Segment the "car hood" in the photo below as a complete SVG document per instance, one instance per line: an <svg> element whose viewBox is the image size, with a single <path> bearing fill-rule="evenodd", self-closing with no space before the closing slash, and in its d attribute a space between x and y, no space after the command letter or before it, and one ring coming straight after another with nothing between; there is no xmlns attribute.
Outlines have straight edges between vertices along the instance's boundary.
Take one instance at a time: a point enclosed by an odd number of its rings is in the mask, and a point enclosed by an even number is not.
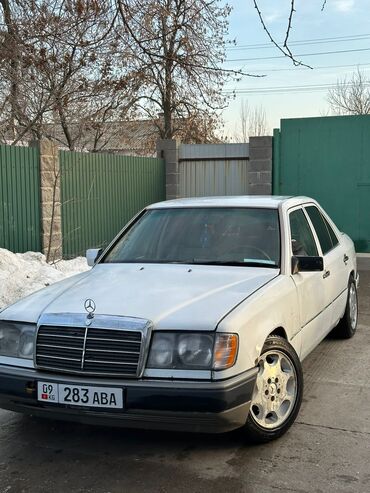
<svg viewBox="0 0 370 493"><path fill-rule="evenodd" d="M265 268L191 265L163 264L98 264L90 272L77 275L46 288L12 305L1 312L0 318L35 323L42 314L85 313L84 303L87 298L93 299L96 305L96 314L136 317L151 320L155 329L213 330L221 319L237 305L279 274L278 269Z"/></svg>

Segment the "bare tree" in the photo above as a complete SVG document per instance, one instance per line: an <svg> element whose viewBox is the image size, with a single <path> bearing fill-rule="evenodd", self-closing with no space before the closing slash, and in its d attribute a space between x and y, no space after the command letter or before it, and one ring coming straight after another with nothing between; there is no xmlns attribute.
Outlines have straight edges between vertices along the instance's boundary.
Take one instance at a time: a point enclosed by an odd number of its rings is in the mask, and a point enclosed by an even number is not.
<svg viewBox="0 0 370 493"><path fill-rule="evenodd" d="M0 88L3 89L8 85L5 96L1 102L1 112L8 111L7 123L8 127L7 129L14 138L14 127L15 123L19 115L19 39L16 20L13 16L10 0L0 0L0 4L2 11L3 27L0 31L0 60L5 69L8 76L7 82L2 76Z"/></svg>
<svg viewBox="0 0 370 493"><path fill-rule="evenodd" d="M222 125L222 122L217 114L200 114L192 113L187 119L182 122L176 122L177 131L176 136L181 142L186 143L200 144L207 143L220 143L222 140L220 133Z"/></svg>
<svg viewBox="0 0 370 493"><path fill-rule="evenodd" d="M104 128L111 119L123 119L129 117L137 100L137 91L140 86L140 68L134 67L126 51L127 41L115 28L117 13L114 2L109 0L93 1L75 0L47 2L40 0L0 0L0 25L3 18L7 31L0 33L3 41L0 48L0 125L4 131L4 137L16 143L26 136L40 137L44 135L65 145L70 149L81 148L81 143L87 128L94 134L94 150L104 145Z"/></svg>
<svg viewBox="0 0 370 493"><path fill-rule="evenodd" d="M217 126L217 112L227 104L227 98L222 93L223 85L229 77L240 78L243 72L221 68L225 57L225 36L227 32L229 7L220 7L217 0L80 0L55 0L49 3L42 0L0 0L0 138L15 144L25 139L45 136L72 150L88 147L93 150L100 150L107 146L113 128L119 132L118 122L140 116L151 120L157 127L158 135L165 138L177 136L189 140L214 140Z"/></svg>
<svg viewBox="0 0 370 493"><path fill-rule="evenodd" d="M362 114L370 114L370 79L359 69L352 74L350 79L346 78L339 80L334 88L329 90L327 98L328 102L333 113L339 115Z"/></svg>
<svg viewBox="0 0 370 493"><path fill-rule="evenodd" d="M249 137L256 136L263 136L267 134L267 127L266 112L262 105L259 106L252 109L250 116L249 123Z"/></svg>
<svg viewBox="0 0 370 493"><path fill-rule="evenodd" d="M267 123L266 112L262 105L255 107L251 107L247 101L242 100L241 102L239 114L239 120L233 140L237 142L248 142L250 137L255 136L262 136L267 134Z"/></svg>
<svg viewBox="0 0 370 493"><path fill-rule="evenodd" d="M239 113L240 121L240 130L236 136L236 140L240 142L248 142L249 138L249 121L250 108L248 102L248 101L241 100L241 104Z"/></svg>
<svg viewBox="0 0 370 493"><path fill-rule="evenodd" d="M230 71L220 68L225 58L225 37L228 27L228 16L231 9L227 6L220 7L216 0L146 0L118 0L119 11L124 29L134 42L132 46L132 57L136 59L144 71L140 107L143 115L155 120L158 114L162 114L163 118L158 120L160 136L164 138L172 138L180 132L181 122L188 120L194 121L198 116L202 122L214 116L216 111L226 107L227 99L222 94L222 88L231 73L237 75L236 71Z"/></svg>

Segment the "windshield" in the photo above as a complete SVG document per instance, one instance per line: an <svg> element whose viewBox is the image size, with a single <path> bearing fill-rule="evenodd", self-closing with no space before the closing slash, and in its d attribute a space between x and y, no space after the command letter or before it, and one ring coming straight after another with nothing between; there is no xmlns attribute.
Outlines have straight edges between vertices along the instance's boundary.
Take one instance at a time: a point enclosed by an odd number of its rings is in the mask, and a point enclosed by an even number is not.
<svg viewBox="0 0 370 493"><path fill-rule="evenodd" d="M117 242L105 257L104 262L109 263L168 263L242 265L246 266L253 265L267 267L278 267L280 259L280 235L277 209L253 208L169 208L148 210L143 215Z"/></svg>

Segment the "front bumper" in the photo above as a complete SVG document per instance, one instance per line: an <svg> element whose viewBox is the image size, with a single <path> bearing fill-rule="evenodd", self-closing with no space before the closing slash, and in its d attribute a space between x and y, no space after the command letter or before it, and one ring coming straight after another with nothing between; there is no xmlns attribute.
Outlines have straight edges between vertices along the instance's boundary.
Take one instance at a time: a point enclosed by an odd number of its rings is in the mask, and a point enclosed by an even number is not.
<svg viewBox="0 0 370 493"><path fill-rule="evenodd" d="M54 419L69 420L83 423L138 428L217 433L229 431L245 425L248 414L257 372L255 368L227 380L217 381L137 380L125 380L76 377L24 368L0 365L0 408L32 415ZM37 400L37 380L55 383L115 387L124 389L124 410L99 409L42 403Z"/></svg>

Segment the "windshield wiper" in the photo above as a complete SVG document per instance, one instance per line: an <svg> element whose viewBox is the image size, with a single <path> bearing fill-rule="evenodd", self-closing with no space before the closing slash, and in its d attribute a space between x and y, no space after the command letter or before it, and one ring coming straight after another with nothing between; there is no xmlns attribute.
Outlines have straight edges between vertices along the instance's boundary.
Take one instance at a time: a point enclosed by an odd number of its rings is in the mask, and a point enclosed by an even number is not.
<svg viewBox="0 0 370 493"><path fill-rule="evenodd" d="M132 260L121 260L123 261L115 260L106 261L103 263L108 263L123 264L127 263L148 264L174 264L197 265L209 265L251 267L278 268L280 267L276 264L255 260L257 261L248 261L244 262L238 261L207 260L199 259L179 260L175 260L141 259L134 259Z"/></svg>
<svg viewBox="0 0 370 493"><path fill-rule="evenodd" d="M211 261L209 260L193 259L192 264L207 265L218 265L231 266L254 267L277 268L278 268L278 265L271 263L266 263L262 261L249 261L245 262L235 261L229 261L215 260Z"/></svg>

